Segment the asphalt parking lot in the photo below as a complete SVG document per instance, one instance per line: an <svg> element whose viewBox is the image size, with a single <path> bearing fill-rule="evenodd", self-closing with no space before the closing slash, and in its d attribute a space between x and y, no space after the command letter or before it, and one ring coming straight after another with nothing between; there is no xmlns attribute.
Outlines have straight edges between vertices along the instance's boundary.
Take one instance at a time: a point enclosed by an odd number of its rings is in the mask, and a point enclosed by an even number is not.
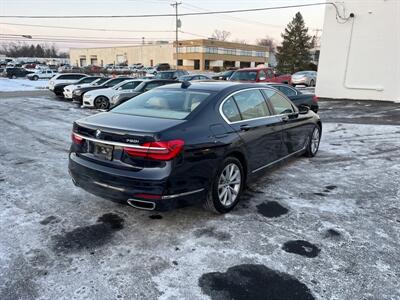
<svg viewBox="0 0 400 300"><path fill-rule="evenodd" d="M213 215L197 206L163 213L140 211L99 198L73 186L67 168L71 125L74 120L96 112L80 109L74 104L56 99L46 91L0 93L0 124L2 131L0 143L0 299L292 299L400 299L400 188L400 104L348 101L321 101L321 118L323 122L323 134L319 154L314 158L297 158L277 168L249 187L243 200L232 213L221 216Z"/></svg>

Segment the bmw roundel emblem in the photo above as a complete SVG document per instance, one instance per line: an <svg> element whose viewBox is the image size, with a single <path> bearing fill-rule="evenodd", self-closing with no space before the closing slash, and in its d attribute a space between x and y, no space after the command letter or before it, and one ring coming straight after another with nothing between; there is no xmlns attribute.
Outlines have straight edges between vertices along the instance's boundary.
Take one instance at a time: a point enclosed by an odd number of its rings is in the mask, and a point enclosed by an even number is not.
<svg viewBox="0 0 400 300"><path fill-rule="evenodd" d="M96 138L99 138L101 134L101 131L100 130L96 130L95 135Z"/></svg>

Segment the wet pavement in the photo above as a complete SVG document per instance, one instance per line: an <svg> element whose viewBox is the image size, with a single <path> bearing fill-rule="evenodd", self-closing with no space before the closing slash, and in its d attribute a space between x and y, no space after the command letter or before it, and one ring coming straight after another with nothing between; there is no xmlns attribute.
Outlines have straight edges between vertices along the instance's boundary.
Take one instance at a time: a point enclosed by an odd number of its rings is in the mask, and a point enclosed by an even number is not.
<svg viewBox="0 0 400 300"><path fill-rule="evenodd" d="M0 126L2 133L0 148L0 299L400 299L400 208L400 105L391 103L344 101L320 101L323 135L319 154L313 158L296 158L276 168L248 187L240 204L232 213L221 216L212 214L197 206L163 213L141 211L91 195L73 185L67 171L69 141L72 121L96 112L83 110L71 103L54 99L47 91L28 95L19 93L0 93Z"/></svg>

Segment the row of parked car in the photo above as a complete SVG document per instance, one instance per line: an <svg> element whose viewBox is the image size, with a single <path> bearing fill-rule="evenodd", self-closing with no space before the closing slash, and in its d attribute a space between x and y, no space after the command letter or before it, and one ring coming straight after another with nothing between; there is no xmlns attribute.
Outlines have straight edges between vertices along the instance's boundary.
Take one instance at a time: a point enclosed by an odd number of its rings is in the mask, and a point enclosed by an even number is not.
<svg viewBox="0 0 400 300"><path fill-rule="evenodd" d="M317 71L303 71L297 72L292 75L288 74L282 75L275 73L272 68L244 68L246 69L232 70L228 70L219 74L212 76L213 79L220 80L247 81L245 82L276 82L281 83L290 84L294 86L299 85L303 85L309 87L314 87L316 83L317 77Z"/></svg>
<svg viewBox="0 0 400 300"><path fill-rule="evenodd" d="M100 109L108 109L116 106L138 95L160 86L180 82L203 81L214 81L215 79L203 74L189 74L184 70L159 71L155 76L144 76L140 78L135 78L127 76L110 77L94 76L89 76L82 73L65 73L54 76L49 82L49 90L59 97L74 101L79 103L84 107ZM229 79L231 81L264 83L275 88L285 95L298 106L302 105L306 105L311 108L314 112L318 112L318 100L316 96L308 93L306 94L290 85L290 78L283 76L267 75L269 69L243 69L235 71Z"/></svg>

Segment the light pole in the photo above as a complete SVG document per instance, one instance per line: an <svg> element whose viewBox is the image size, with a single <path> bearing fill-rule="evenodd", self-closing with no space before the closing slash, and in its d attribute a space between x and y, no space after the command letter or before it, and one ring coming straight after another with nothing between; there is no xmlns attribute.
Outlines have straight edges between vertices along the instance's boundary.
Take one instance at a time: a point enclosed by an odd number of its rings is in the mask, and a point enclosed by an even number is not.
<svg viewBox="0 0 400 300"><path fill-rule="evenodd" d="M170 5L175 8L175 12L176 30L175 34L176 40L175 38L176 56L176 69L178 69L179 53L179 44L178 33L179 29L181 26L181 22L178 17L178 6L182 4L181 2L177 2L177 1L174 3Z"/></svg>

